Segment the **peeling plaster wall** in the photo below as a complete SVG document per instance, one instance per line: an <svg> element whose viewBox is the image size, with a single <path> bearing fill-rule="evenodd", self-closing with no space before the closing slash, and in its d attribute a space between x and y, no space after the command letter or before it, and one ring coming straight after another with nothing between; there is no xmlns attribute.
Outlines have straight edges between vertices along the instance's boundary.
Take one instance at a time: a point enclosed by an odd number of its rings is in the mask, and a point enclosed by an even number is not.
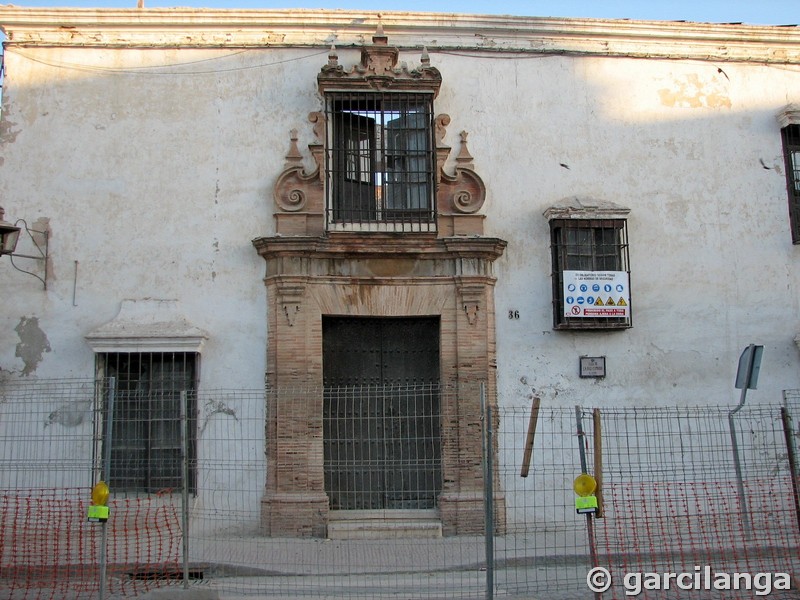
<svg viewBox="0 0 800 600"><path fill-rule="evenodd" d="M249 241L272 227L268 201L271 175L283 166L284 139L272 139L278 122L289 122L288 106L281 107L282 92L264 78L255 78L235 69L247 66L231 52L156 50L113 51L72 49L8 52L2 126L0 181L4 203L7 219L25 218L30 224L45 216L55 232L50 241L52 277L45 292L40 281L12 269L6 257L0 263L3 292L0 334L7 342L0 347L0 369L9 374L33 375L30 359L15 357L14 329L22 316L35 317L50 343L50 353L35 366L37 377L92 377L95 357L83 336L115 317L124 298L176 298L188 319L211 333L203 350L201 374L204 387L262 388L266 337L264 264ZM214 75L141 75L135 70L148 64L171 65L217 58L211 63L233 72ZM39 264L16 258L16 265L39 272ZM31 255L33 246L22 237L17 251Z"/></svg>
<svg viewBox="0 0 800 600"><path fill-rule="evenodd" d="M793 339L800 329L800 248L791 246L780 131L774 115L789 102L800 97L800 71L751 65L722 65L685 61L612 60L586 57L492 64L483 83L489 89L512 79L527 97L531 111L518 110L513 130L503 126L504 117L486 116L485 134L471 133L471 152L498 167L503 153L520 159L509 170L519 176L493 180L485 228L510 244L497 266L499 396L511 404L530 405L525 393L535 392L547 404L575 405L737 404L739 391L733 388L739 354L750 342L765 345L763 376L748 402L780 402L782 389L798 387L800 356ZM630 247L633 329L617 333L552 331L549 232L543 209L568 195L609 200L631 209L628 221ZM579 379L577 366L581 355L608 357L605 379ZM508 144L487 146L494 130ZM505 318L511 309L520 311L519 321Z"/></svg>
<svg viewBox="0 0 800 600"><path fill-rule="evenodd" d="M20 341L16 346L15 356L24 363L24 367L21 371L22 375L30 375L35 372L43 358L43 353L52 351L46 334L40 329L37 317L22 317L15 329L18 335Z"/></svg>
<svg viewBox="0 0 800 600"><path fill-rule="evenodd" d="M533 392L552 405L735 404L734 378L739 352L750 342L766 346L760 384L749 401L778 402L783 389L800 387L800 354L793 339L800 331L800 248L791 246L780 134L775 115L787 103L800 101L800 69L754 63L559 55L481 54L469 48L441 53L430 47L431 63L442 72L444 82L434 110L452 116L445 141L457 148L459 131L467 129L476 170L487 184L486 234L509 240L508 248L495 267L499 400L503 404L528 406ZM0 314L0 369L36 377L91 376L94 356L82 337L115 316L124 298L177 298L188 320L210 333L201 358L203 387L258 388L263 384L267 317L264 266L249 240L274 233L271 192L289 146L289 130L298 128L301 150L314 138L307 114L322 107L314 79L326 60L327 48L54 48L7 48L3 119L0 123L0 192L9 218L46 219L57 233L51 241L53 279L47 290L0 259L4 296ZM576 196L608 200L631 209L629 220L633 329L616 333L552 331L549 234L543 211L563 198ZM601 380L578 378L580 355L607 356L607 376ZM24 358L17 354L17 325L33 318L44 339L25 330ZM359 49L340 48L340 64L358 63ZM400 60L418 65L418 52L403 51Z"/></svg>

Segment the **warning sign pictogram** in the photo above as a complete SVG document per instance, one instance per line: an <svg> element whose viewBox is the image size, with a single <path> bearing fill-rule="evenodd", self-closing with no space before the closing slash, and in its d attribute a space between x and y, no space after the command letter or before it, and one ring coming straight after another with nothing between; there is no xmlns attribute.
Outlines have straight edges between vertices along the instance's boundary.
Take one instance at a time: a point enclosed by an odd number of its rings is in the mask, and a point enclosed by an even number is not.
<svg viewBox="0 0 800 600"><path fill-rule="evenodd" d="M563 275L563 304L564 316L568 318L588 318L609 317L613 318L626 317L630 316L630 302L628 293L629 279L627 272L621 271L578 271L564 270ZM599 296L604 293L604 297Z"/></svg>

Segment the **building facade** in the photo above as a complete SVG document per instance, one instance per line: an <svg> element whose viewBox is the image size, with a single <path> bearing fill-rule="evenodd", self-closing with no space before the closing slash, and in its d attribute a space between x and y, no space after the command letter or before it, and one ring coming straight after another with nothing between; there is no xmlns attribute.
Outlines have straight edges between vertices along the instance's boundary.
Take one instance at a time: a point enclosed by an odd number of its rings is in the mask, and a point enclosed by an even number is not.
<svg viewBox="0 0 800 600"><path fill-rule="evenodd" d="M0 379L115 376L132 399L157 389L270 389L264 409L266 468L259 523L267 535L323 535L342 512L381 511L436 520L445 534L474 533L482 528L481 404L529 407L532 397L553 405L635 406L737 404L734 382L739 352L751 342L765 347L757 398L777 402L783 389L800 387L800 258L797 210L800 203L800 29L785 27L335 11L273 11L24 9L0 7L0 24L7 35L0 144L0 191L8 222L26 219L14 257L1 257ZM173 486L174 474L159 467L175 448L162 444L156 458L122 464L138 449L117 447L116 486L146 492ZM141 434L126 429L124 416L142 408L133 400L122 404L118 436ZM194 453L213 453L194 432ZM385 467L394 461L413 464L401 473ZM374 439L381 439L384 454L374 459Z"/></svg>

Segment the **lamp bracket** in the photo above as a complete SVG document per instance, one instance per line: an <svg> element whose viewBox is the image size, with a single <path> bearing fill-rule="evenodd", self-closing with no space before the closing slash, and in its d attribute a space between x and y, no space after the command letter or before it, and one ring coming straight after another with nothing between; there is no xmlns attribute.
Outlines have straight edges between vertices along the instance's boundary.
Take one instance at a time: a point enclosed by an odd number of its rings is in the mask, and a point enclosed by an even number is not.
<svg viewBox="0 0 800 600"><path fill-rule="evenodd" d="M49 229L39 230L31 228L24 219L19 219L13 224L18 227L21 223L36 249L40 255L31 255L15 253L13 252L9 254L11 265L20 272L28 274L36 278L43 283L44 289L47 290L47 279L49 252ZM44 278L35 273L18 267L14 262L14 258L18 258L41 261L45 262ZM34 234L44 239L41 243Z"/></svg>

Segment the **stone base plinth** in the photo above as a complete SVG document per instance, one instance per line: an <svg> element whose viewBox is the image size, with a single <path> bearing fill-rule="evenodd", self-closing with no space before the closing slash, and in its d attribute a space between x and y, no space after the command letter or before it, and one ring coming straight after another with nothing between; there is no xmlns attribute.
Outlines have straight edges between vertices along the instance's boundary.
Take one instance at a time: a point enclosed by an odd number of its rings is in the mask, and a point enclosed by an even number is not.
<svg viewBox="0 0 800 600"><path fill-rule="evenodd" d="M262 501L261 513L262 530L265 535L273 537L326 537L329 506L329 499L325 493L268 493Z"/></svg>
<svg viewBox="0 0 800 600"><path fill-rule="evenodd" d="M486 511L484 494L480 491L474 492L443 493L439 498L439 507L442 524L443 535L447 536L458 535L483 535L485 531L485 519ZM495 493L493 518L495 534L501 535L505 533L506 527L505 495Z"/></svg>

